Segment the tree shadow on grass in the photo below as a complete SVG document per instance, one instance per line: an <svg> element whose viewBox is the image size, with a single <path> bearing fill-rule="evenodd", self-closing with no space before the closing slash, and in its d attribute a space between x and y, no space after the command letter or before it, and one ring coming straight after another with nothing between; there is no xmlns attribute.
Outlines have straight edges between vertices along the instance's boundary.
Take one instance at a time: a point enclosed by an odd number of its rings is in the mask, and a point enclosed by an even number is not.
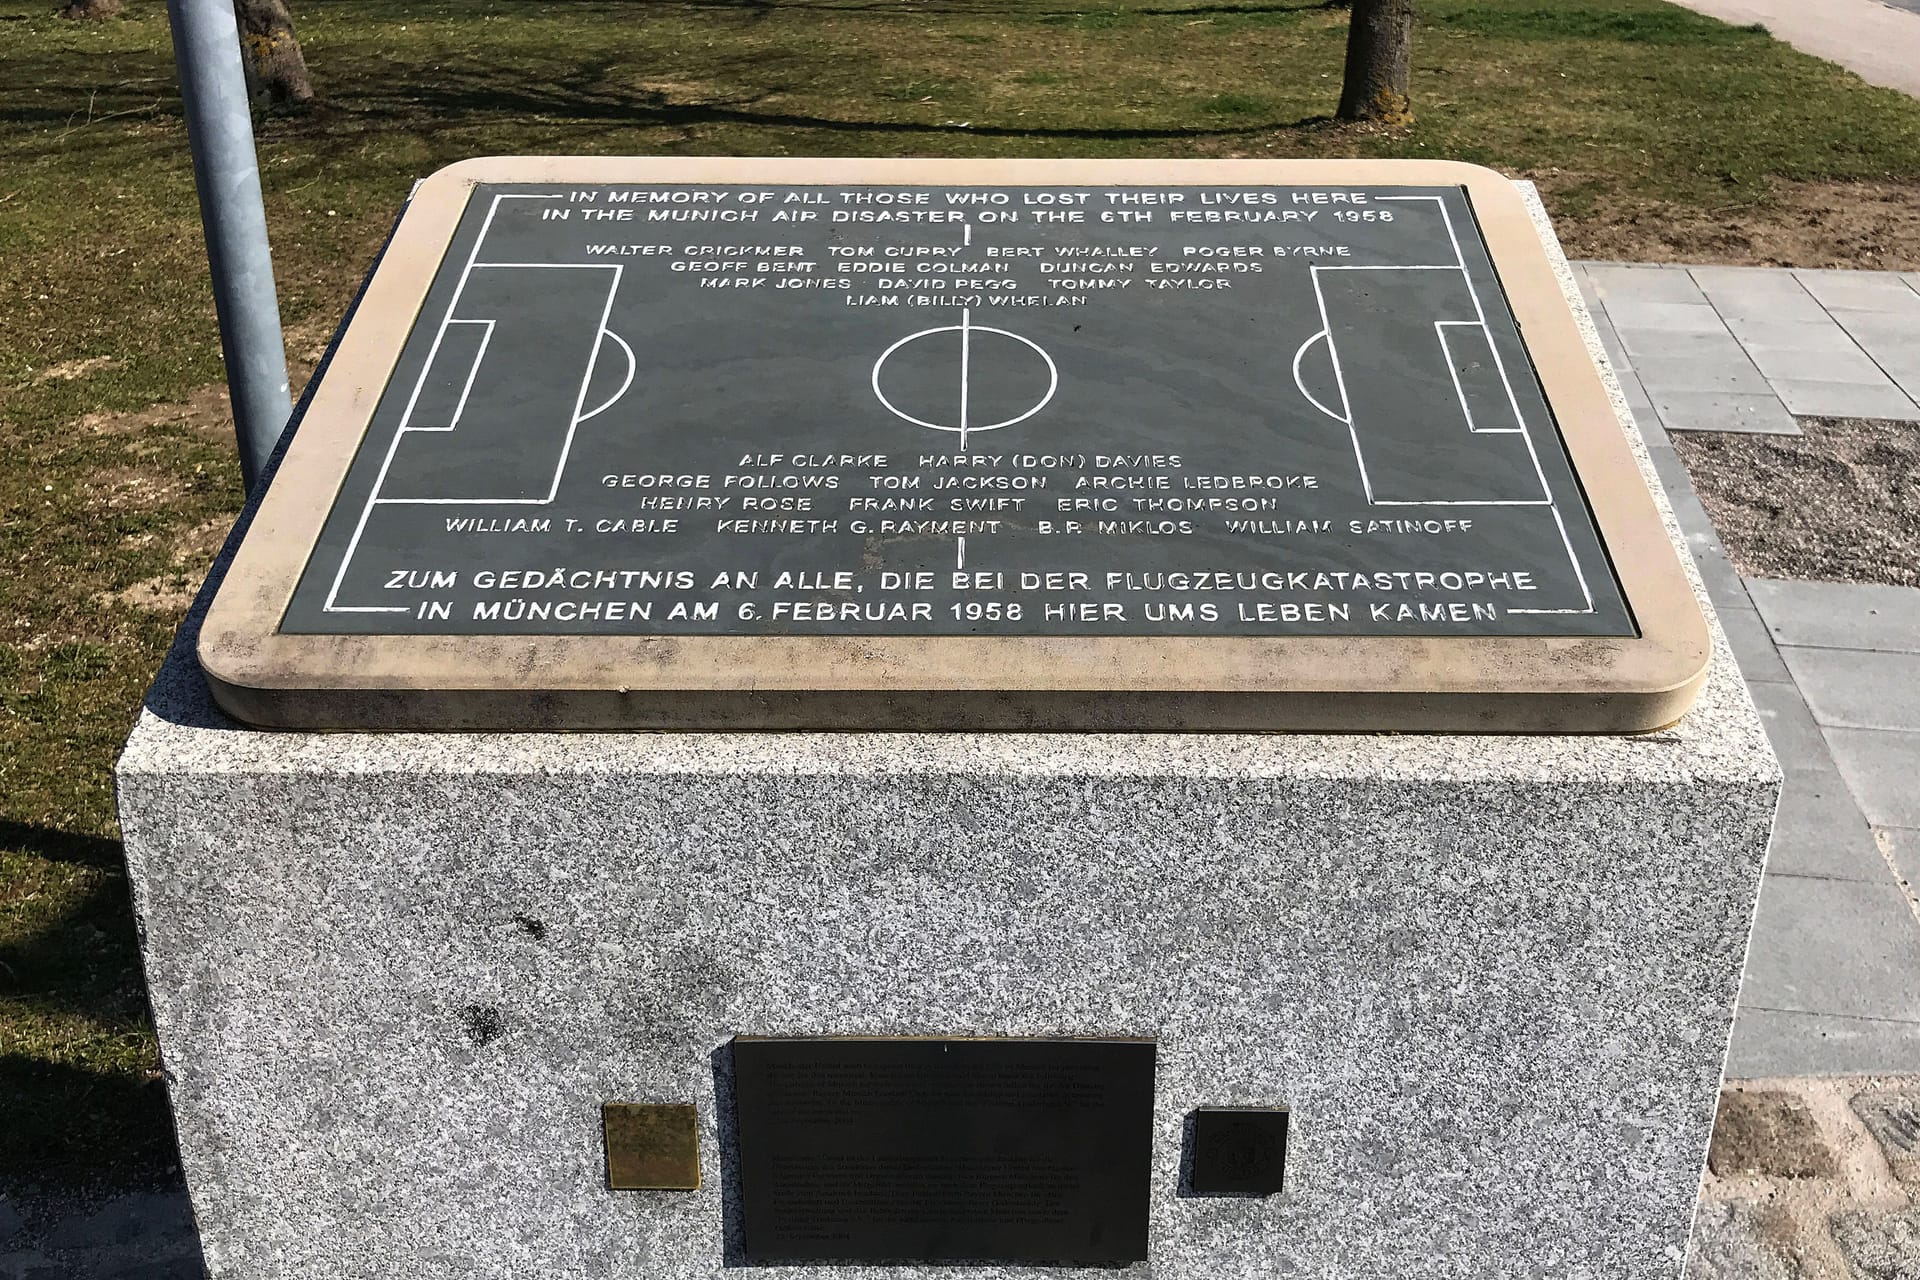
<svg viewBox="0 0 1920 1280"><path fill-rule="evenodd" d="M19 850L50 861L103 868L119 868L123 863L122 845L118 839L68 832L37 825L0 820L0 847Z"/></svg>
<svg viewBox="0 0 1920 1280"><path fill-rule="evenodd" d="M182 1186L171 1114L163 1080L119 1072L94 1071L20 1054L0 1055L0 1099L4 1099L5 1123L0 1123L0 1186L49 1192L64 1190L175 1190Z"/></svg>
<svg viewBox="0 0 1920 1280"><path fill-rule="evenodd" d="M65 907L0 948L0 1029L7 1045L0 1055L0 1184L151 1189L177 1179L171 1118L153 1054L136 929L118 841L17 822L0 822L0 844L56 863L98 869Z"/></svg>
<svg viewBox="0 0 1920 1280"><path fill-rule="evenodd" d="M604 61L587 64L566 77L513 81L442 67L429 83L408 83L404 97L382 92L371 78L359 93L337 105L334 124L342 118L387 123L413 118L457 124L483 117L544 118L593 121L630 127L720 125L864 134L1120 141L1233 138L1328 122L1327 115L1222 126L1060 126L896 120L816 114L767 106L768 101L804 87L777 83L740 97L678 102L662 92L627 88L615 82L621 65ZM329 121L315 118L316 131L324 133ZM295 118L287 125L300 130L302 122Z"/></svg>
<svg viewBox="0 0 1920 1280"><path fill-rule="evenodd" d="M295 139L324 158L350 153L371 133L407 133L423 139L498 122L512 133L514 144L535 125L565 126L578 149L579 124L631 129L727 126L759 130L927 139L994 139L1110 143L1232 139L1331 123L1326 114L1229 124L1107 125L1045 125L974 119L962 122L886 118L882 112L823 113L781 108L774 100L808 91L807 68L791 50L751 53L722 67L703 69L703 76L757 84L739 95L686 100L626 83L634 69L616 58L518 68L519 74L505 75L496 67L440 65L430 75L408 62L363 62L332 79L328 98L311 110L263 121L258 132L263 143ZM82 148L99 164L133 148L155 152L179 147L173 128L128 130L104 122L66 134L47 129L72 115L71 105L99 92L87 71L48 68L31 97L0 92L0 126L42 127L41 134L26 133L9 151L19 160ZM116 94L99 105L103 115L137 116L151 124L179 120L178 93L170 81L163 86Z"/></svg>

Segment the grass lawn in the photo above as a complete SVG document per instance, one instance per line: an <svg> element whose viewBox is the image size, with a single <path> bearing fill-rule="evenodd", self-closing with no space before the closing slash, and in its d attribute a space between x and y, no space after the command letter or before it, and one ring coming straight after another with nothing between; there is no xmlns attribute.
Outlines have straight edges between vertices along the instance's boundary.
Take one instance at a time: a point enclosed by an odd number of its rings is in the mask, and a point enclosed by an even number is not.
<svg viewBox="0 0 1920 1280"><path fill-rule="evenodd" d="M1539 179L1576 255L1916 267L1920 256L1920 106L1769 40L1653 0L1421 0L1412 130L1392 133L1332 126L1346 16L1309 0L293 0L323 108L264 126L260 151L291 348L303 370L322 345L412 180L451 160L488 153L1212 156L1441 156L1484 163ZM178 616L240 500L219 385L221 367L162 4L131 0L125 17L91 25L54 19L51 0L0 0L0 499L0 1061L0 1184L140 1183L164 1177L172 1156L111 809L110 763Z"/></svg>

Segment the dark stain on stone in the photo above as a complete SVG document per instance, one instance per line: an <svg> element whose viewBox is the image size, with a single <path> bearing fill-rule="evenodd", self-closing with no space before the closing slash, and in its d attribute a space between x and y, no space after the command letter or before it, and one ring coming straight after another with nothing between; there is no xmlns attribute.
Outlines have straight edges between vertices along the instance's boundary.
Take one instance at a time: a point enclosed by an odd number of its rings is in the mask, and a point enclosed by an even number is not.
<svg viewBox="0 0 1920 1280"><path fill-rule="evenodd" d="M473 1004L465 1006L459 1011L461 1020L468 1037L476 1046L483 1046L499 1038L505 1029L503 1017L497 1008Z"/></svg>
<svg viewBox="0 0 1920 1280"><path fill-rule="evenodd" d="M514 923L528 936L537 941L544 941L548 932L547 926L540 920L523 912L512 917Z"/></svg>
<svg viewBox="0 0 1920 1280"><path fill-rule="evenodd" d="M1791 1093L1769 1090L1744 1091L1728 1090L1721 1094L1709 1155L1709 1166L1717 1176L1751 1173L1780 1178L1814 1178L1832 1176L1837 1164L1805 1102Z"/></svg>

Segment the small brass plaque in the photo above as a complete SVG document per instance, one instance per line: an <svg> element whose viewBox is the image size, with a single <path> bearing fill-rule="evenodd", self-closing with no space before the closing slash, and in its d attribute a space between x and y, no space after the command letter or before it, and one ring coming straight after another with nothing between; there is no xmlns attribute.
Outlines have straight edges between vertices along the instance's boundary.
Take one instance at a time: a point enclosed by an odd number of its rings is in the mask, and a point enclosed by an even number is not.
<svg viewBox="0 0 1920 1280"><path fill-rule="evenodd" d="M690 1104L647 1104L610 1102L602 1105L608 1184L613 1190L699 1190L701 1183L696 1105Z"/></svg>

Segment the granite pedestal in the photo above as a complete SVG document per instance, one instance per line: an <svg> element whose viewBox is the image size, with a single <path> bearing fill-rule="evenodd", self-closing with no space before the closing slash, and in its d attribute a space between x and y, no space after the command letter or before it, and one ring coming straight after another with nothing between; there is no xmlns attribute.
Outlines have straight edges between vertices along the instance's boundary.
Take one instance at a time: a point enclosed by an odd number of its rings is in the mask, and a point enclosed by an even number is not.
<svg viewBox="0 0 1920 1280"><path fill-rule="evenodd" d="M726 1042L735 1034L1142 1035L1158 1037L1150 1260L1127 1273L1173 1278L1674 1277L1683 1256L1779 773L1722 637L1697 707L1673 729L1638 737L895 734L313 734L252 732L221 717L192 658L198 610L158 680L117 770L122 823L180 1146L215 1278L709 1277L740 1263ZM1265 1199L1182 1195L1183 1126L1195 1107L1290 1105L1287 1191ZM707 1186L693 1193L607 1190L599 1109L608 1100L697 1103ZM1037 1276L1017 1268L787 1268L782 1276Z"/></svg>

